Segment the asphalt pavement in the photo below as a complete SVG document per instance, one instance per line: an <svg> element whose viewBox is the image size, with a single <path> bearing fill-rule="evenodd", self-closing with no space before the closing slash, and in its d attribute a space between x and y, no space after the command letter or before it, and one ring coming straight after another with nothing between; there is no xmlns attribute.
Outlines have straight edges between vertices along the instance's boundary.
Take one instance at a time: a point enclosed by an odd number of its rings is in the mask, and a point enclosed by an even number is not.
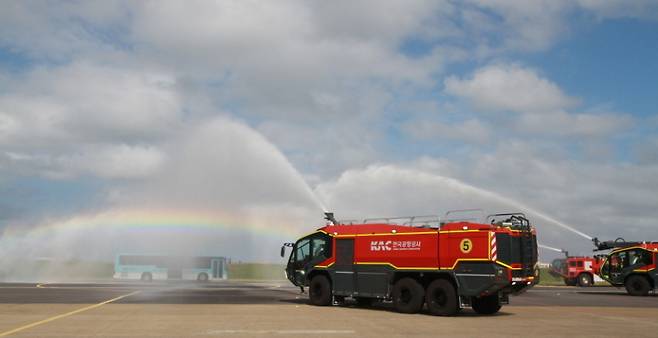
<svg viewBox="0 0 658 338"><path fill-rule="evenodd" d="M133 283L127 282L77 283L0 283L0 336L41 337L123 337L252 336L293 335L332 336L428 336L440 331L453 336L501 336L527 334L538 336L572 336L575 329L582 336L619 335L658 336L658 296L634 297L627 295L624 290L610 287L535 287L522 295L511 297L510 303L494 316L479 316L467 308L457 317L434 317L427 314L404 315L394 312L390 303L379 303L367 308L361 308L351 303L342 306L316 307L307 304L307 296L284 281L259 282L241 281L209 282L208 283L178 282Z"/></svg>

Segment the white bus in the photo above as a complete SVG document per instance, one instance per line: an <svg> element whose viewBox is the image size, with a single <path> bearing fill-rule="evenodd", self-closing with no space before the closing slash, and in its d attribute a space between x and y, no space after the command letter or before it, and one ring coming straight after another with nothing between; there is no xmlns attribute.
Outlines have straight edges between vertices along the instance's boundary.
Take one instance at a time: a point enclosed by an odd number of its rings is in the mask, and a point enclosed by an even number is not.
<svg viewBox="0 0 658 338"><path fill-rule="evenodd" d="M227 269L227 261L225 257L212 257L206 256L190 257L155 255L138 255L120 254L116 256L114 268L114 279L127 279L147 281L172 279L205 281L214 280L224 280L228 278Z"/></svg>

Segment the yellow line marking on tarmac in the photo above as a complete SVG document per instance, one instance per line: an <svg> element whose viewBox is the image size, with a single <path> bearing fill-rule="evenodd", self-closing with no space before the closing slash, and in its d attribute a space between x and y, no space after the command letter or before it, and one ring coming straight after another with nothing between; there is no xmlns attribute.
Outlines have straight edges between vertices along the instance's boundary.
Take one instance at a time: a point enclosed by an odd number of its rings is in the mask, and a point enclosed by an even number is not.
<svg viewBox="0 0 658 338"><path fill-rule="evenodd" d="M5 337L15 333L35 327L44 324L60 319L67 317L86 311L94 309L99 307L139 293L141 291L135 291L130 293L96 304L58 315L39 321L22 326L11 330L0 333L0 337Z"/></svg>

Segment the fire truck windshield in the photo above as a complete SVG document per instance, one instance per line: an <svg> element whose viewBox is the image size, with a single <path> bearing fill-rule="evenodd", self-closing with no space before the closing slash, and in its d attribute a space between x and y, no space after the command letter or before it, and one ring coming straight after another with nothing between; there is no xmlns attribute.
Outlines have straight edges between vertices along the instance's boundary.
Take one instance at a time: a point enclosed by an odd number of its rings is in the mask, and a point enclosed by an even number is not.
<svg viewBox="0 0 658 338"><path fill-rule="evenodd" d="M633 266L633 267L637 267L651 264L651 254L645 250L641 249L635 249L631 250L623 251L610 255L602 268L602 273L606 275L612 273L621 273L623 269Z"/></svg>
<svg viewBox="0 0 658 338"><path fill-rule="evenodd" d="M331 244L330 237L322 233L316 233L301 239L295 244L293 253L290 258L290 263L297 263L296 265L302 265L310 261L315 261L319 259L325 259L331 257Z"/></svg>

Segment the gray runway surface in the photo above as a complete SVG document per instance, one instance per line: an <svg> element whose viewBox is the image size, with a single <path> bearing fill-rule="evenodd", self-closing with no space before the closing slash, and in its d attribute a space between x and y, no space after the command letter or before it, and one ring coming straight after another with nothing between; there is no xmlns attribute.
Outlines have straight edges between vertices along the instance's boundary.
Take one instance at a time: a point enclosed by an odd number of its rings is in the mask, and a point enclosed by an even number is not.
<svg viewBox="0 0 658 338"><path fill-rule="evenodd" d="M135 291L140 291L136 295L120 300L114 303L151 304L270 304L294 300L299 294L299 288L283 287L284 282L256 283L217 282L209 283L185 282L158 282L156 283L67 283L38 284L26 283L0 284L0 303L25 304L85 304L96 303Z"/></svg>
<svg viewBox="0 0 658 338"><path fill-rule="evenodd" d="M117 304L259 304L304 303L308 294L300 294L299 289L288 285L284 282L218 282L208 283L160 282L158 283L73 283L34 284L30 283L0 283L0 303L23 304L87 304L101 302L134 291L141 291L137 294L115 302ZM647 297L629 297L624 289L609 287L592 287L588 288L568 287L547 287L537 286L524 294L511 297L510 306L585 306L608 307L658 307L658 294Z"/></svg>
<svg viewBox="0 0 658 338"><path fill-rule="evenodd" d="M307 305L307 296L285 282L272 282L164 283L64 283L32 284L28 283L0 284L0 336L41 337L120 337L255 336L290 335L379 337L384 336L429 336L439 332L455 336L502 336L528 334L539 336L571 336L575 330L582 336L618 335L655 336L658 329L658 296L642 297L629 297L623 289L604 287L581 288L573 287L536 287L524 294L510 299L511 303L494 316L479 316L469 309L464 310L460 316L447 318L430 316L425 314L405 315L394 312L390 304L383 303L367 308L360 308L350 303L344 306L318 307Z"/></svg>

